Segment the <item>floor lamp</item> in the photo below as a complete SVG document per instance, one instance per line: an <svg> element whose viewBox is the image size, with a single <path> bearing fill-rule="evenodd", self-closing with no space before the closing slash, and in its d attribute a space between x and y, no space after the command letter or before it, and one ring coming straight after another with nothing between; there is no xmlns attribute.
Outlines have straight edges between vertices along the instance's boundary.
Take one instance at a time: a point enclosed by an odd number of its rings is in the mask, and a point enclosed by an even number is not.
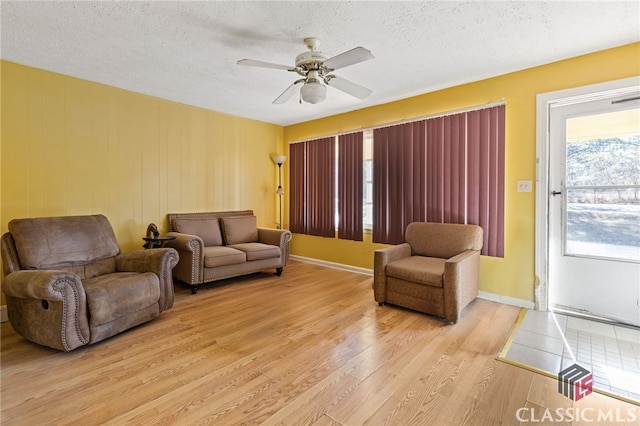
<svg viewBox="0 0 640 426"><path fill-rule="evenodd" d="M276 193L279 198L279 222L277 228L282 230L283 226L283 209L282 196L284 195L284 191L282 187L281 174L281 168L282 164L286 161L286 156L282 155L274 155L272 158L273 162L278 165L278 172L279 176L278 187Z"/></svg>

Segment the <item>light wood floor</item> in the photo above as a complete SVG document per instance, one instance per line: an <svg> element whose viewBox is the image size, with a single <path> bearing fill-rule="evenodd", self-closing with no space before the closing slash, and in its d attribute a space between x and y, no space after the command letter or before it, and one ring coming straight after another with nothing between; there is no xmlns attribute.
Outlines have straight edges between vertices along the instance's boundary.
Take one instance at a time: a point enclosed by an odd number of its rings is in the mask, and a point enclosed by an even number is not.
<svg viewBox="0 0 640 426"><path fill-rule="evenodd" d="M1 325L1 423L5 425L75 424L140 425L165 424L194 425L204 424L371 425L519 424L515 413L534 418L548 409L587 408L594 410L638 410L635 406L594 393L576 403L558 393L556 380L495 360L518 314L518 308L478 299L471 304L457 325L445 325L433 317L391 306L378 307L372 298L371 277L293 261L280 278L266 273L230 280L221 285L202 287L196 296L183 286L176 286L176 305L158 319L100 343L67 354L30 343L15 334L8 322Z"/></svg>

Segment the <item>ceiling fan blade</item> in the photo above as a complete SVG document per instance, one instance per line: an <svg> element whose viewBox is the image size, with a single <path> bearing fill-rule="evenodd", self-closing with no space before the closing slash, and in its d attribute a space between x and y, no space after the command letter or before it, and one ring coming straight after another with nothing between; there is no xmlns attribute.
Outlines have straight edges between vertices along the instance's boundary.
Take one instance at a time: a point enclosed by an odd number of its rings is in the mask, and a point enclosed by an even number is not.
<svg viewBox="0 0 640 426"><path fill-rule="evenodd" d="M360 99L364 99L369 96L372 92L371 90L365 87L361 86L343 78L335 76L328 76L327 80L327 84L340 90L355 97Z"/></svg>
<svg viewBox="0 0 640 426"><path fill-rule="evenodd" d="M282 104L284 103L292 97L294 93L296 93L297 89L296 85L302 82L304 82L304 79L300 79L290 85L281 95L272 102L274 104Z"/></svg>
<svg viewBox="0 0 640 426"><path fill-rule="evenodd" d="M290 71L295 71L295 67L284 65L277 64L266 62L248 59L244 59L237 61L237 65L242 65L260 67L267 68L280 69Z"/></svg>
<svg viewBox="0 0 640 426"><path fill-rule="evenodd" d="M338 69L358 63L372 59L374 59L374 57L370 51L362 47L357 47L330 58L324 61L323 65L328 68L332 70Z"/></svg>

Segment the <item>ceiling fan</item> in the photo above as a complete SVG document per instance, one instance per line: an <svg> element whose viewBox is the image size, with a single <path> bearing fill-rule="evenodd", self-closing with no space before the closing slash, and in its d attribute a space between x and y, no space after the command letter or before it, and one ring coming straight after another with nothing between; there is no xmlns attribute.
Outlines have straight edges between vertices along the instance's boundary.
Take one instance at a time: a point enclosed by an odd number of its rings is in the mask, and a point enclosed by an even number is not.
<svg viewBox="0 0 640 426"><path fill-rule="evenodd" d="M292 84L278 97L274 100L272 104L282 104L292 97L300 86L301 101L313 104L323 101L326 97L326 84L357 98L364 99L373 92L369 89L332 74L332 71L375 58L370 51L362 47L358 47L329 58L325 53L317 50L320 41L316 38L311 37L303 39L310 51L296 55L295 67L248 59L243 59L236 62L240 65L279 69L297 73L303 77Z"/></svg>

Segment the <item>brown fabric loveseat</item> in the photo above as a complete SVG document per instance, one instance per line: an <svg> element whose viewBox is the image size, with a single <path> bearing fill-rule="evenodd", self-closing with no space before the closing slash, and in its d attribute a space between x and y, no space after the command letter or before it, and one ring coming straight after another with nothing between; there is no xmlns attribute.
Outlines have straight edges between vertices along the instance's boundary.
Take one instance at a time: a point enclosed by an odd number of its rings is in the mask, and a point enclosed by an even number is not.
<svg viewBox="0 0 640 426"><path fill-rule="evenodd" d="M8 231L2 236L1 245L4 277L2 287L7 299L8 317L13 328L26 339L42 345L65 351L69 351L84 345L93 344L157 317L173 305L174 297L171 269L177 264L178 255L175 249L136 250L122 255L111 225L104 215L76 216L15 219L9 222Z"/></svg>
<svg viewBox="0 0 640 426"><path fill-rule="evenodd" d="M478 296L479 263L480 253L483 243L483 228L473 225L414 222L408 225L405 231L405 243L374 251L374 298L380 305L387 303L400 306L444 318L448 322L456 323L460 317L462 310Z"/></svg>
<svg viewBox="0 0 640 426"><path fill-rule="evenodd" d="M200 284L274 268L279 276L288 260L291 232L286 230L257 227L257 220L252 210L238 211L190 213L172 213L168 215L169 229L167 236L172 236L176 239L167 242L167 246L175 248L179 252L180 259L173 271L174 277L178 280L192 286L192 294L196 293Z"/></svg>

